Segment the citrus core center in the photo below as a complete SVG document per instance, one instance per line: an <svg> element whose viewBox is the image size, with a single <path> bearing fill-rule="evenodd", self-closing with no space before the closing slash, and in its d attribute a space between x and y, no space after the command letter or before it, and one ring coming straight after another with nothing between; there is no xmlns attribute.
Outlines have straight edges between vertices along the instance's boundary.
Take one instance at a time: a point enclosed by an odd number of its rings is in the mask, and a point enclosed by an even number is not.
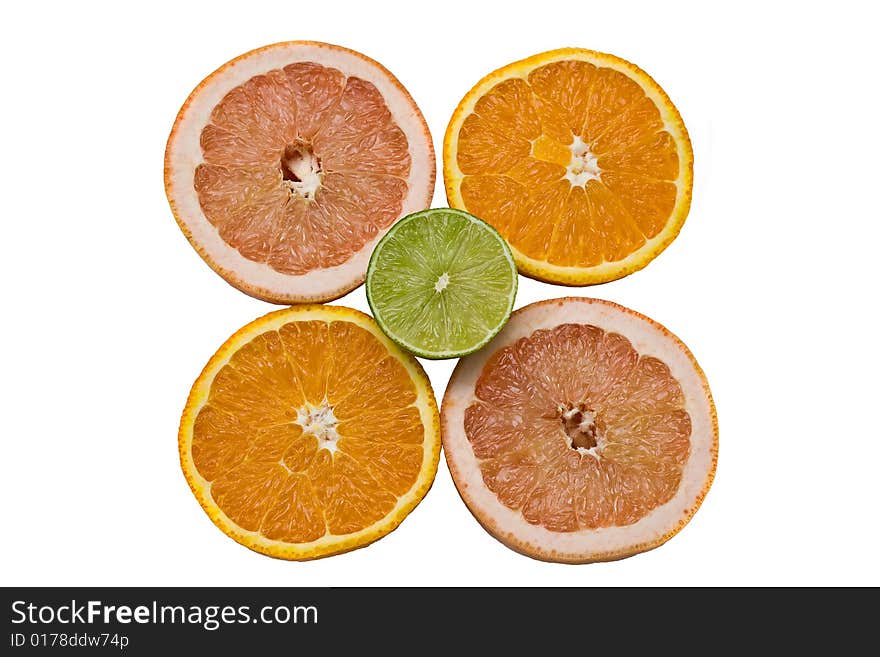
<svg viewBox="0 0 880 657"><path fill-rule="evenodd" d="M293 421L302 427L304 435L314 435L318 440L320 449L326 449L333 453L337 450L337 443L339 436L336 429L338 421L334 414L333 410L326 399L316 406L307 402L297 410L297 418Z"/></svg>
<svg viewBox="0 0 880 657"><path fill-rule="evenodd" d="M284 183L292 193L296 193L306 199L312 199L320 185L323 177L323 173L320 161L309 144L299 141L286 147L281 159L280 166Z"/></svg>
<svg viewBox="0 0 880 657"><path fill-rule="evenodd" d="M583 453L596 453L592 450L597 447L602 437L602 433L597 423L596 413L586 408L585 403L558 405L557 414L561 421L566 435L569 446L573 449Z"/></svg>
<svg viewBox="0 0 880 657"><path fill-rule="evenodd" d="M601 180L601 171L598 165L598 160L596 156L590 152L588 146L579 136L575 136L574 141L570 144L571 158L566 170L565 178L569 181L572 186L576 186L585 187L589 180Z"/></svg>
<svg viewBox="0 0 880 657"><path fill-rule="evenodd" d="M435 291L439 293L445 290L449 283L450 278L448 272L444 272L438 279L435 283L434 286Z"/></svg>

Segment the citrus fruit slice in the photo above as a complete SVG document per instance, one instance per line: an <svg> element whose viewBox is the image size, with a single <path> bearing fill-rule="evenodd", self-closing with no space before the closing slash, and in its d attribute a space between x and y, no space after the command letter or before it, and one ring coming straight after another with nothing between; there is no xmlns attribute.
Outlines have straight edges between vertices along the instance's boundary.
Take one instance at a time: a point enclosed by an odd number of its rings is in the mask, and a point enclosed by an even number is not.
<svg viewBox="0 0 880 657"><path fill-rule="evenodd" d="M517 551L542 560L577 563L618 559L659 546L678 532L696 512L713 481L718 451L716 414L706 378L686 346L661 325L620 305L592 299L565 298L534 303L515 312L503 331L486 348L460 361L448 385L441 411L442 440L450 470L459 493L479 522L495 537Z"/></svg>
<svg viewBox="0 0 880 657"><path fill-rule="evenodd" d="M372 248L387 228L400 217L428 206L434 190L435 162L431 136L417 105L396 78L378 63L357 52L324 43L290 42L267 46L242 55L219 68L194 89L177 116L165 153L165 189L174 215L183 232L203 259L230 284L253 296L278 304L336 299L362 283Z"/></svg>
<svg viewBox="0 0 880 657"><path fill-rule="evenodd" d="M570 285L595 284L617 279L644 267L676 238L687 215L691 199L693 155L687 131L676 108L659 85L638 67L617 57L588 50L569 48L543 53L504 67L483 78L462 100L449 123L444 142L444 176L449 205L472 212L494 225L510 244L521 273L541 280Z"/></svg>
<svg viewBox="0 0 880 657"><path fill-rule="evenodd" d="M393 531L426 494L436 473L440 447L438 413L430 383L419 363L391 342L368 315L345 307L304 305L273 312L250 323L233 335L212 357L191 390L179 428L179 449L183 472L201 506L220 529L245 547L274 557L300 560L328 556L363 546Z"/></svg>
<svg viewBox="0 0 880 657"><path fill-rule="evenodd" d="M427 210L409 215L395 224L377 245L369 263L366 285L367 299L377 321L386 334L401 346L417 355L431 359L458 357L475 351L490 341L506 323L512 310L517 288L517 270L508 245L490 225L465 212L446 208Z"/></svg>

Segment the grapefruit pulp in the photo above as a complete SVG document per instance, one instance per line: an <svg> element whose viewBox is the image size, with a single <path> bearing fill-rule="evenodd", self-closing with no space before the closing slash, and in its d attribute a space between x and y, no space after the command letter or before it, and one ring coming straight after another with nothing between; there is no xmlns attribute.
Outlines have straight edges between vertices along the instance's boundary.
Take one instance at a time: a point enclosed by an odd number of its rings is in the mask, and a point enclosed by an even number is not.
<svg viewBox="0 0 880 657"><path fill-rule="evenodd" d="M536 55L503 67L486 76L467 93L453 114L445 135L443 157L445 186L450 206L470 212L492 224L510 244L521 273L545 281L569 285L586 285L611 281L643 268L677 237L689 211L692 190L693 152L688 134L679 112L662 88L643 70L619 57L578 48L565 48Z"/></svg>

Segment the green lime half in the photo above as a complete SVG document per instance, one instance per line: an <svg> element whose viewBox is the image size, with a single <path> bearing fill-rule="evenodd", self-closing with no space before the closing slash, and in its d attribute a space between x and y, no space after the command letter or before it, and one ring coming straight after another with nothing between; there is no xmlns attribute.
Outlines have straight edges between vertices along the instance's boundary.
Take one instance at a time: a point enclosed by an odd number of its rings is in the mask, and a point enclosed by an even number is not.
<svg viewBox="0 0 880 657"><path fill-rule="evenodd" d="M392 340L416 355L431 359L453 358L468 354L487 344L507 322L513 307L517 285L517 271L510 249L502 237L487 223L463 211L443 208L426 210L409 215L398 221L380 241L373 252L366 275L366 291L368 302L379 325Z"/></svg>

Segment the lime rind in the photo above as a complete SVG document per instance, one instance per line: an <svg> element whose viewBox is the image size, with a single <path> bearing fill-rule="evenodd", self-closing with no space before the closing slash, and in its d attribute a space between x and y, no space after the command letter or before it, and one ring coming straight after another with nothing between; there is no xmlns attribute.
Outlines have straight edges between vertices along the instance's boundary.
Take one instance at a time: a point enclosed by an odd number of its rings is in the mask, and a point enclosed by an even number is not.
<svg viewBox="0 0 880 657"><path fill-rule="evenodd" d="M435 208L411 214L398 221L376 246L370 260L366 277L366 296L373 314L383 331L400 346L423 358L440 359L460 357L478 350L490 341L502 328L512 312L517 289L517 271L511 250L501 235L487 223L462 210Z"/></svg>

